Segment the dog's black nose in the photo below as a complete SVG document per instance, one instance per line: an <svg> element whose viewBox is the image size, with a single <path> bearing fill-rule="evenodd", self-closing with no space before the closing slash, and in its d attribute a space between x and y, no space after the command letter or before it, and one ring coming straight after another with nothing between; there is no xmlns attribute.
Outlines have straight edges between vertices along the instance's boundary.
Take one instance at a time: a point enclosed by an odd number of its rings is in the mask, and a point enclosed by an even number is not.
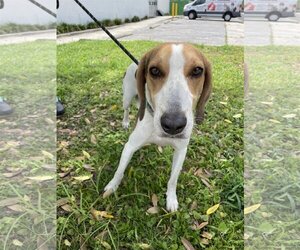
<svg viewBox="0 0 300 250"><path fill-rule="evenodd" d="M167 134L174 135L181 133L184 129L187 123L187 121L186 116L182 113L177 112L174 112L170 113L164 113L161 118L161 125L163 129Z"/></svg>

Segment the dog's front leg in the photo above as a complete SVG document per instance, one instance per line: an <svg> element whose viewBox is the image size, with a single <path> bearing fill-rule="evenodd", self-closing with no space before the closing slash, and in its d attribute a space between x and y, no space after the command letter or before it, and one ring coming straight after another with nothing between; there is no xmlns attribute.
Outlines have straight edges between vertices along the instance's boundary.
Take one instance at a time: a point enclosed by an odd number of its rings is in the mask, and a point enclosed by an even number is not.
<svg viewBox="0 0 300 250"><path fill-rule="evenodd" d="M174 156L173 155L172 169L170 178L168 182L167 195L167 210L171 211L172 212L176 211L178 208L178 204L176 192L177 181L183 165L187 150L187 146L182 149L175 149Z"/></svg>
<svg viewBox="0 0 300 250"><path fill-rule="evenodd" d="M116 191L124 175L124 173L128 165L130 160L135 152L144 145L144 144L146 140L145 134L140 126L136 128L130 136L128 141L125 145L123 150L122 153L118 168L114 175L113 179L108 183L104 190L105 191L103 195L104 198ZM142 133L144 133L144 136L142 136Z"/></svg>

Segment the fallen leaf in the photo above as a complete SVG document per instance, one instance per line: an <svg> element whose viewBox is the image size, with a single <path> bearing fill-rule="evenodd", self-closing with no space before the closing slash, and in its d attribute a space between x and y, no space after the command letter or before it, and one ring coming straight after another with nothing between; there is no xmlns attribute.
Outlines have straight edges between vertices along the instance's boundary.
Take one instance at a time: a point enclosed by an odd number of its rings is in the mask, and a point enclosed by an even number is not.
<svg viewBox="0 0 300 250"><path fill-rule="evenodd" d="M90 138L92 144L97 144L97 140L95 136L95 135L92 134L91 136L91 140Z"/></svg>
<svg viewBox="0 0 300 250"><path fill-rule="evenodd" d="M223 105L227 105L227 102L218 102Z"/></svg>
<svg viewBox="0 0 300 250"><path fill-rule="evenodd" d="M227 119L226 119L224 119L225 122L231 124L233 123L229 120Z"/></svg>
<svg viewBox="0 0 300 250"><path fill-rule="evenodd" d="M54 155L49 152L42 150L42 154L47 158L51 160L55 159L54 158Z"/></svg>
<svg viewBox="0 0 300 250"><path fill-rule="evenodd" d="M208 222L202 222L202 223L197 225L193 225L192 228L194 230L199 230L203 228L208 225Z"/></svg>
<svg viewBox="0 0 300 250"><path fill-rule="evenodd" d="M217 204L211 207L207 210L206 214L209 215L213 213L219 208L220 204Z"/></svg>
<svg viewBox="0 0 300 250"><path fill-rule="evenodd" d="M92 178L92 177L91 173L90 175L86 175L73 177L73 179L74 179L81 182L88 180Z"/></svg>
<svg viewBox="0 0 300 250"><path fill-rule="evenodd" d="M143 250L151 249L151 246L148 244L144 243L140 243L139 242L138 247Z"/></svg>
<svg viewBox="0 0 300 250"><path fill-rule="evenodd" d="M20 198L16 197L11 197L13 198L7 198L3 200L0 201L0 207L4 207L16 204L20 202Z"/></svg>
<svg viewBox="0 0 300 250"><path fill-rule="evenodd" d="M147 210L147 213L152 214L157 214L159 212L159 208L155 206L150 208Z"/></svg>
<svg viewBox="0 0 300 250"><path fill-rule="evenodd" d="M26 177L26 178L34 181L41 182L51 180L55 178L54 176L48 176L44 175L46 176L40 176Z"/></svg>
<svg viewBox="0 0 300 250"><path fill-rule="evenodd" d="M161 153L163 153L163 148L160 146L158 146L158 151Z"/></svg>
<svg viewBox="0 0 300 250"><path fill-rule="evenodd" d="M233 115L233 118L239 118L243 115L241 114L240 114Z"/></svg>
<svg viewBox="0 0 300 250"><path fill-rule="evenodd" d="M15 204L16 205L6 206L11 210L17 212L22 212L26 211L23 205Z"/></svg>
<svg viewBox="0 0 300 250"><path fill-rule="evenodd" d="M64 205L68 203L69 202L69 198L61 198L56 201L56 206L59 207Z"/></svg>
<svg viewBox="0 0 300 250"><path fill-rule="evenodd" d="M208 245L209 244L209 240L205 238L201 238L200 242L205 245Z"/></svg>
<svg viewBox="0 0 300 250"><path fill-rule="evenodd" d="M16 176L22 173L22 169L16 172L7 173L3 173L2 175L7 178L11 178Z"/></svg>
<svg viewBox="0 0 300 250"><path fill-rule="evenodd" d="M16 239L15 239L12 241L13 245L17 246L21 246L19 247L23 246L23 243Z"/></svg>
<svg viewBox="0 0 300 250"><path fill-rule="evenodd" d="M208 182L207 180L201 178L201 181L210 189L212 189L212 187Z"/></svg>
<svg viewBox="0 0 300 250"><path fill-rule="evenodd" d="M91 157L89 153L83 150L82 152L85 158L90 159L90 157Z"/></svg>
<svg viewBox="0 0 300 250"><path fill-rule="evenodd" d="M195 249L189 241L182 237L181 236L181 241L183 244L186 250L195 250Z"/></svg>
<svg viewBox="0 0 300 250"><path fill-rule="evenodd" d="M201 236L210 240L212 239L213 235L207 232L203 232Z"/></svg>
<svg viewBox="0 0 300 250"><path fill-rule="evenodd" d="M99 219L100 221L100 217L110 219L114 218L114 216L110 213L106 211L99 211L93 208L91 209L91 213L94 219L98 221Z"/></svg>
<svg viewBox="0 0 300 250"><path fill-rule="evenodd" d="M54 121L49 118L45 118L45 120L48 124L52 125L50 124L54 124Z"/></svg>
<svg viewBox="0 0 300 250"><path fill-rule="evenodd" d="M117 105L112 105L110 109L112 111L117 109Z"/></svg>
<svg viewBox="0 0 300 250"><path fill-rule="evenodd" d="M193 201L191 205L190 210L195 210L197 207L197 202L195 201Z"/></svg>
<svg viewBox="0 0 300 250"><path fill-rule="evenodd" d="M108 242L104 241L102 241L100 242L103 247L108 250L111 250L112 249Z"/></svg>
<svg viewBox="0 0 300 250"><path fill-rule="evenodd" d="M245 208L244 209L244 215L249 214L257 210L261 205L262 204L256 204L249 207Z"/></svg>
<svg viewBox="0 0 300 250"><path fill-rule="evenodd" d="M158 203L158 198L156 194L153 194L152 197L152 203L154 207L157 207Z"/></svg>
<svg viewBox="0 0 300 250"><path fill-rule="evenodd" d="M71 246L71 243L66 239L65 238L64 243L66 246Z"/></svg>
<svg viewBox="0 0 300 250"><path fill-rule="evenodd" d="M87 118L85 118L86 125L87 123L88 125L91 124L90 120Z"/></svg>
<svg viewBox="0 0 300 250"><path fill-rule="evenodd" d="M64 204L66 205L62 205L61 207L64 211L68 212L72 212L73 211L72 207L68 204Z"/></svg>
<svg viewBox="0 0 300 250"><path fill-rule="evenodd" d="M273 105L273 102L261 102L262 104L269 105Z"/></svg>
<svg viewBox="0 0 300 250"><path fill-rule="evenodd" d="M287 118L287 119L291 118L295 118L296 116L296 114L286 114L288 115L284 115L283 118Z"/></svg>
<svg viewBox="0 0 300 250"><path fill-rule="evenodd" d="M270 122L280 124L278 123L282 123L280 121L273 119L269 119Z"/></svg>

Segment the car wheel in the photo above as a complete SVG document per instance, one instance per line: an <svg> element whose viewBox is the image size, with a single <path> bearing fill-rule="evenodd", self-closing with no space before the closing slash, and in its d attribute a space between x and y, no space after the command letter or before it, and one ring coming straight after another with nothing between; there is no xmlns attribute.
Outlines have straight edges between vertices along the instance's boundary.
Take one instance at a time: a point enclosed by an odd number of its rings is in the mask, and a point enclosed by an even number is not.
<svg viewBox="0 0 300 250"><path fill-rule="evenodd" d="M274 13L270 13L268 17L269 22L270 21L274 21L272 22L277 21L278 21L280 17L280 14L276 12L272 12Z"/></svg>
<svg viewBox="0 0 300 250"><path fill-rule="evenodd" d="M232 17L231 13L227 12L229 13L225 13L223 17L224 21L230 22L228 21L230 21Z"/></svg>
<svg viewBox="0 0 300 250"><path fill-rule="evenodd" d="M195 19L197 18L195 17L197 17L195 12L193 11L189 13L188 16L188 17L190 20Z"/></svg>

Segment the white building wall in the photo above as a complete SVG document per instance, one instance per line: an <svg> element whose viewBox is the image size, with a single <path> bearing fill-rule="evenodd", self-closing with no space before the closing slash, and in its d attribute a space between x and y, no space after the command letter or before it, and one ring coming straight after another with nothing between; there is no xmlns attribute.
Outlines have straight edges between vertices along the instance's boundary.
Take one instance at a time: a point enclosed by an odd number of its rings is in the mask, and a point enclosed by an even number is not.
<svg viewBox="0 0 300 250"><path fill-rule="evenodd" d="M21 24L43 25L52 23L57 21L56 19L33 4L26 0L4 0L4 8L0 10L0 24L12 23ZM56 0L36 0L40 3L55 13L56 11Z"/></svg>
<svg viewBox="0 0 300 250"><path fill-rule="evenodd" d="M99 20L121 18L119 19L132 18L133 16L137 16L141 18L145 16L149 16L149 5L148 0L81 0L82 4ZM60 7L58 10L58 23L81 24L85 24L92 21L90 17L72 0L60 0Z"/></svg>
<svg viewBox="0 0 300 250"><path fill-rule="evenodd" d="M169 11L170 7L169 8L170 4L170 0L158 0L158 10L160 10L164 12L165 13L170 13L170 9Z"/></svg>

